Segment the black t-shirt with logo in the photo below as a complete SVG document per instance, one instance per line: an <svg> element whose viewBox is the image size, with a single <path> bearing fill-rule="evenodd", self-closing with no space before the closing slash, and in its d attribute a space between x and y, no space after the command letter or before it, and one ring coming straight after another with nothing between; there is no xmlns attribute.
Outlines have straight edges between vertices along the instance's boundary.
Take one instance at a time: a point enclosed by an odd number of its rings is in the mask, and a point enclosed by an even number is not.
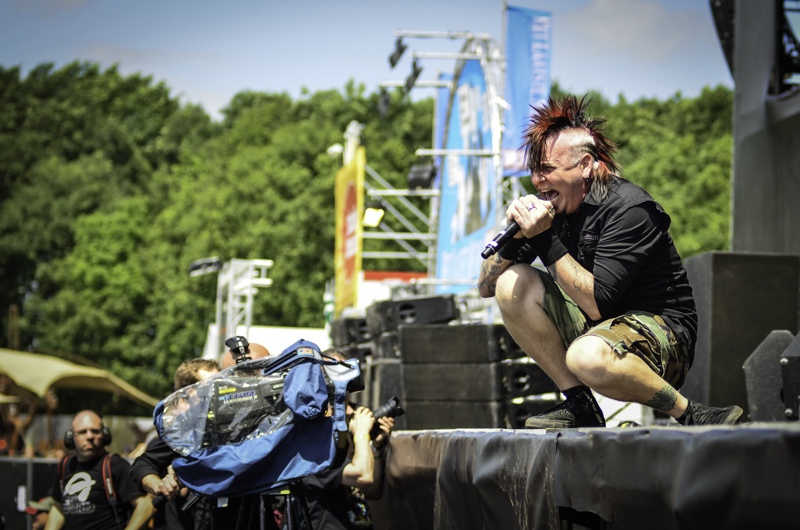
<svg viewBox="0 0 800 530"><path fill-rule="evenodd" d="M104 455L94 460L81 462L74 456L68 459L63 478L63 493L57 472L52 496L61 504L61 510L65 519L64 529L69 530L109 530L117 527L113 508L109 502L103 483L102 468ZM112 455L110 463L113 483L116 493L117 502L116 509L123 527L129 518L132 508L131 501L140 496L140 492L131 479L129 463L118 455Z"/></svg>

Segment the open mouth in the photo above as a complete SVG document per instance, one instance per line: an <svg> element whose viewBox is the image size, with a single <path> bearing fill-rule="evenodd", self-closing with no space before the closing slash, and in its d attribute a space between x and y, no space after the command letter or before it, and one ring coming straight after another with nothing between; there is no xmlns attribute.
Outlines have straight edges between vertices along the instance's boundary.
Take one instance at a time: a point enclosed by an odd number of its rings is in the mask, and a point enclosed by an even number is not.
<svg viewBox="0 0 800 530"><path fill-rule="evenodd" d="M558 197L559 193L553 190L549 189L540 189L542 190L538 190L545 200L552 202L553 201Z"/></svg>

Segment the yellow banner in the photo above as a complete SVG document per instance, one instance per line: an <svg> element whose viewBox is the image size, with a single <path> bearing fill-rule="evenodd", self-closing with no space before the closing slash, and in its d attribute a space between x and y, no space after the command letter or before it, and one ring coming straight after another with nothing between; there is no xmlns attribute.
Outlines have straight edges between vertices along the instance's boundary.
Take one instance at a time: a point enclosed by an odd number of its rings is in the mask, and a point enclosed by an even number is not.
<svg viewBox="0 0 800 530"><path fill-rule="evenodd" d="M337 172L335 186L336 231L335 236L335 289L334 318L338 318L345 307L355 307L357 300L357 287L362 268L362 225L365 165L366 166L365 147L359 146L352 161Z"/></svg>

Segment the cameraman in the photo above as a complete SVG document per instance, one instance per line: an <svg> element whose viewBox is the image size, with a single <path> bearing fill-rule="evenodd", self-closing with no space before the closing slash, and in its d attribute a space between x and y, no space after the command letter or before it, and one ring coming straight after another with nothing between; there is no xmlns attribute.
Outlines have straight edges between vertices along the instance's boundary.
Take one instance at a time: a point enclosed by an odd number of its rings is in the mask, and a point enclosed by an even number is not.
<svg viewBox="0 0 800 530"><path fill-rule="evenodd" d="M153 519L155 530L177 528L198 530L212 527L209 518L205 505L187 513L181 509L186 501L187 490L183 490L171 469L171 461L178 456L160 438L156 437L150 440L144 453L135 460L131 468L131 477L141 490L155 496L162 495L169 501L158 510ZM219 363L210 359L195 358L183 361L176 371L174 378L174 390L178 390L211 377L220 371Z"/></svg>
<svg viewBox="0 0 800 530"><path fill-rule="evenodd" d="M376 420L371 410L364 407L354 408L349 401L346 410L349 432L346 446L337 450L333 464L329 469L300 480L300 491L296 492L298 503L308 517L309 529L302 513L293 515L300 529L351 530L372 528L372 521L366 500L379 500L383 490L385 449L394 425L394 418L382 417ZM339 360L348 359L343 354L335 350L326 350L324 354ZM378 433L373 437L371 433L375 424L379 425Z"/></svg>

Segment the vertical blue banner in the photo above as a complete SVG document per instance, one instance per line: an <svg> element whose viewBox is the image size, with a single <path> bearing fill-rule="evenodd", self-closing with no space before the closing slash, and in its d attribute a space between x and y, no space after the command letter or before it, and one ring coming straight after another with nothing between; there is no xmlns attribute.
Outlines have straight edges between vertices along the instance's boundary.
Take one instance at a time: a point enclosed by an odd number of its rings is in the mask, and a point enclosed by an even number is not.
<svg viewBox="0 0 800 530"><path fill-rule="evenodd" d="M552 33L552 18L550 13L512 6L507 6L506 19L506 56L507 60L505 98L511 108L504 113L505 130L502 141L502 153L503 173L507 176L525 175L528 171L524 166L523 154L519 149L521 138L531 113L531 106L537 106L546 100L549 95Z"/></svg>
<svg viewBox="0 0 800 530"><path fill-rule="evenodd" d="M442 177L440 184L441 196L439 212L436 277L441 279L462 280L476 278L482 261L480 254L488 237L491 239L496 217L496 200L495 167L492 157L461 154L449 154L444 158L440 173ZM491 148L492 142L485 75L479 60L466 60L457 79L455 92L450 96L444 135L444 148L450 150L483 150ZM437 293L458 293L470 288L474 285L437 286Z"/></svg>

